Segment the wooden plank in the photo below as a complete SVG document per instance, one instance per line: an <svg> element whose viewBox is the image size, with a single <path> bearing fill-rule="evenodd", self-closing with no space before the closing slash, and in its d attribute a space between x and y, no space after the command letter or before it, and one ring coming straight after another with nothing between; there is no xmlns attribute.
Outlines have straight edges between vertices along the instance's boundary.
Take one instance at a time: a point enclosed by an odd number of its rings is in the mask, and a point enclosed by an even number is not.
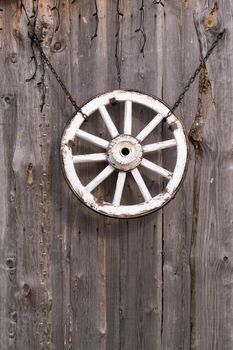
<svg viewBox="0 0 233 350"><path fill-rule="evenodd" d="M191 297L191 275L189 257L191 247L192 227L193 199L193 184L194 152L190 144L190 152L189 169L184 184L174 200L163 210L163 217L164 221L163 226L163 239L164 243L163 250L164 254L163 261L163 279L164 283L163 296L163 349L190 349ZM194 23L190 18L192 18L192 14L196 7L194 2L173 2L166 5L164 9L166 14L165 19L165 41L164 64L163 87L163 97L172 107L180 93L199 63L199 57L200 53ZM188 130L191 125L196 113L198 85L198 81L193 84L180 107L175 113L184 120L184 125ZM167 166L172 163L171 154L169 151L164 153L164 161Z"/></svg>
<svg viewBox="0 0 233 350"><path fill-rule="evenodd" d="M71 320L72 328L71 335L73 349L106 349L107 334L106 313L106 233L103 227L105 219L79 203L77 199L73 197L70 204L74 207L69 218L72 227L71 234L71 249L70 253L71 271L71 303L72 315ZM91 39L95 31L95 24L96 19L93 15L96 10L93 2L79 1L70 5L71 23L71 41L72 91L80 104L84 102L98 93L108 89L107 70L107 48L106 35L107 5L105 1L97 1L99 21L98 32L96 37L92 40ZM85 126L88 131L96 135L104 138L103 123L100 118L88 121ZM87 183L95 177L94 169L96 164L86 164L83 176L83 181ZM91 153L94 148L86 148L86 153Z"/></svg>
<svg viewBox="0 0 233 350"><path fill-rule="evenodd" d="M0 184L0 206L1 210L0 221L0 349L15 349L16 343L17 321L18 314L17 301L17 246L17 231L16 222L15 199L16 192L14 175L12 167L12 163L16 137L17 103L17 89L15 85L8 82L16 81L17 77L17 50L11 29L15 25L12 16L16 9L15 4L10 4L0 0L0 25L1 29L0 34L0 57L1 67L4 63L4 72L0 81L1 100L0 103L0 172L1 179Z"/></svg>
<svg viewBox="0 0 233 350"><path fill-rule="evenodd" d="M47 104L45 105L41 127L42 132L46 134L47 143L42 144L42 151L45 169L47 169L50 180L48 186L45 190L49 197L47 200L51 203L51 220L49 229L49 233L51 241L50 254L51 258L50 275L52 294L51 321L51 326L52 348L57 349L62 348L66 350L71 348L72 344L71 334L72 330L72 325L70 291L72 287L71 282L70 261L71 239L72 222L70 218L74 213L70 199L72 195L65 181L61 170L60 161L59 146L63 130L67 121L73 114L74 110L58 83L46 66L46 83L48 84L47 95ZM44 29L47 34L44 39L48 44L46 52L57 72L67 87L71 90L71 63L70 50L71 46L70 41L70 2L60 2L58 17L57 10L49 10L54 7L54 2L50 3L48 7L41 8L39 17L44 18ZM46 26L50 29L46 32ZM60 24L57 30L54 29Z"/></svg>
<svg viewBox="0 0 233 350"><path fill-rule="evenodd" d="M18 108L17 137L13 164L16 178L17 208L18 256L19 266L17 272L18 282L20 289L20 310L17 329L17 347L27 349L51 348L52 339L52 306L53 298L51 276L51 263L52 225L50 186L51 169L50 156L51 149L50 120L47 116L46 101L43 111L40 110L44 84L37 85L41 80L42 69L40 58L37 54L38 66L37 77L29 82L24 81L32 74L29 70L33 71L33 62L29 65L31 53L27 22L24 14L18 6L18 10L21 15L20 20L20 27L21 39L19 43L19 77L18 94L20 103ZM53 18L47 10L52 7L52 1L46 1L40 4L38 17L43 19L42 26L45 44L49 45L53 29ZM24 1L25 6L30 15L32 10L32 1ZM45 76L45 85L47 80Z"/></svg>
<svg viewBox="0 0 233 350"><path fill-rule="evenodd" d="M108 345L116 344L123 349L127 349L132 345L136 350L144 347L149 349L160 348L160 344L159 331L161 331L161 306L159 298L161 294L162 282L160 278L160 272L157 263L161 257L161 243L158 237L157 231L162 228L153 225L154 231L152 235L151 230L152 222L142 218L139 225L139 220L135 220L124 223L114 224L109 222L106 228L109 234L107 242L108 252L107 251L108 265L107 263L108 302L107 314L108 318ZM114 235L114 240L111 240L110 235Z"/></svg>
<svg viewBox="0 0 233 350"><path fill-rule="evenodd" d="M195 282L192 293L193 318L192 349L230 349L233 345L231 328L232 320L232 299L230 295L232 291L232 230L231 226L232 218L232 106L232 86L231 82L233 71L232 61L230 57L230 43L229 39L233 30L232 21L229 21L229 11L232 6L230 2L221 3L216 10L214 1L210 1L207 7L204 1L199 5L195 18L203 54L205 54L208 47L214 38L214 32L217 20L218 30L226 26L227 34L210 58L205 71L200 82L198 112L197 122L194 135L200 134L196 144L201 146L201 153L197 150L196 179L196 191L197 195L194 203L196 209L195 224L193 230L194 243L192 251L192 269Z"/></svg>
<svg viewBox="0 0 233 350"><path fill-rule="evenodd" d="M105 226L107 237L107 322L108 328L107 349L161 349L161 319L162 297L161 254L161 243L162 222L161 211L144 218L127 221L123 220L119 221L108 219ZM147 43L145 47L144 58L140 50L143 44L141 34L134 31L138 28L140 21L140 2L136 3L125 1L120 3L120 10L123 14L121 21L119 46L121 71L121 86L135 89L161 96L162 86L162 72L161 68L162 60L160 48L162 35L162 25L160 15L155 20L156 6L147 3L144 23L147 36ZM142 128L148 117L135 109L133 115L133 130ZM114 87L118 87L116 68L110 72L115 79ZM133 186L123 195L132 196L134 183L128 183ZM115 6L111 5L111 12L116 12L116 1Z"/></svg>
<svg viewBox="0 0 233 350"><path fill-rule="evenodd" d="M16 214L17 236L17 279L19 299L18 298L19 306L17 318L17 330L16 335L17 343L16 347L27 349L33 348L37 348L39 344L44 338L44 333L40 332L38 337L35 337L39 326L39 318L43 324L43 317L38 317L42 315L41 306L45 296L45 291L42 285L40 266L40 252L41 229L40 220L41 216L40 201L42 200L39 185L41 173L41 161L37 146L38 132L38 110L33 103L39 98L38 92L33 89L35 82L33 81L27 83L26 79L31 76L31 70L28 64L29 60L25 60L25 51L31 54L30 43L25 22L25 18L18 6L16 14L20 18L17 28L16 37L18 48L18 75L16 84L18 102L16 130L16 144L14 152L13 163L14 174L16 183L16 193L15 198ZM25 6L28 8L29 2L25 2ZM42 251L44 246L41 241L41 245ZM49 319L45 313L46 320Z"/></svg>

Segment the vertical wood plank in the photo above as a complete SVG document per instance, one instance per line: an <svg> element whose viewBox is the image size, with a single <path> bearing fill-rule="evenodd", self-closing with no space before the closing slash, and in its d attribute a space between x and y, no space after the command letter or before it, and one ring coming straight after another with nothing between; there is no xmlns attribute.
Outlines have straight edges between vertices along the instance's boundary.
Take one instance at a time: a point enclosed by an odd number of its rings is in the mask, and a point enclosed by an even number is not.
<svg viewBox="0 0 233 350"><path fill-rule="evenodd" d="M195 135L200 135L196 140L197 147L196 158L196 168L195 177L199 179L196 183L196 191L197 195L195 203L197 210L195 225L193 230L194 242L192 252L192 259L193 277L195 281L193 288L193 322L192 349L230 349L233 345L231 330L232 318L232 299L230 289L232 292L232 244L231 240L232 232L232 115L232 61L229 53L232 47L232 22L229 17L232 10L232 4L229 0L224 3L219 3L219 7L215 8L215 2L211 1L207 3L203 1L199 4L195 18L203 55L214 38L215 30L220 30L225 26L227 30L226 36L218 46L207 64L205 73L200 81L198 112L195 128Z"/></svg>
<svg viewBox="0 0 233 350"><path fill-rule="evenodd" d="M145 218L119 221L108 219L105 228L107 235L107 306L108 334L107 349L161 349L161 319L162 297L161 255L162 245L161 237L162 229L162 218L161 213L155 213ZM147 41L143 55L140 51L143 45L141 33L136 32L140 24L140 1L135 2L120 2L120 11L124 14L120 20L120 27L119 60L121 68L121 86L144 91L161 97L162 87L162 59L161 42L163 26L161 17L156 18L156 7L151 4L147 3L145 10L145 17L144 22ZM133 127L141 127L146 120L145 115L134 112ZM118 87L116 67L111 73L115 78L115 87ZM116 3L112 11L116 10ZM127 195L130 196L130 189Z"/></svg>
<svg viewBox="0 0 233 350"><path fill-rule="evenodd" d="M71 204L74 209L70 218L72 227L71 236L71 296L72 318L72 345L74 349L106 349L107 326L106 320L106 234L103 227L104 223L104 218L93 212L78 202L76 198L71 198ZM95 6L94 2L81 1L72 3L70 8L71 20L71 43L72 91L74 95L80 103L94 96L98 93L108 88L108 83L106 79L107 73L107 43L105 40L107 34L106 29L107 14L106 1L97 1L99 19L100 19L97 36L91 41L95 27ZM87 122L86 128L92 127L94 132L100 135L103 132L101 127L96 120ZM85 178L92 175L92 164L86 172Z"/></svg>
<svg viewBox="0 0 233 350"><path fill-rule="evenodd" d="M173 201L168 204L163 210L163 222L164 227L163 238L164 245L163 248L164 255L163 262L163 279L164 283L163 294L163 349L190 349L191 337L190 333L191 325L191 276L189 256L191 248L192 226L193 202L193 188L194 152L190 144L189 168L183 186ZM181 92L195 70L199 63L200 52L193 19L193 13L196 8L194 2L182 2L171 2L164 7L165 14L165 28L164 41L165 45L164 56L163 95L164 100L172 107ZM195 117L197 108L197 91L198 81L196 81L186 95L184 101L175 113L183 119L186 130L192 125L192 121ZM165 164L169 164L172 160L168 152L164 156Z"/></svg>
<svg viewBox="0 0 233 350"><path fill-rule="evenodd" d="M15 180L12 165L13 155L15 146L17 113L17 89L16 84L10 84L17 80L17 62L18 52L11 28L15 25L12 15L16 9L15 4L0 1L0 25L1 29L0 36L0 59L1 65L4 69L0 83L0 88L1 92L0 101L0 175L1 179L0 184L0 206L1 210L0 221L0 349L15 349L16 343L17 321L18 314L17 301L17 281L16 277L17 271L17 233L15 203Z"/></svg>
<svg viewBox="0 0 233 350"><path fill-rule="evenodd" d="M52 345L52 349L57 349L61 348L67 350L71 348L72 344L71 334L72 332L70 291L71 289L70 264L71 234L72 226L70 217L73 215L73 209L70 203L71 194L67 185L64 180L60 164L60 157L59 146L62 133L68 119L72 116L74 112L73 108L56 80L46 66L46 77L48 86L47 93L47 102L44 109L44 117L42 125L47 139L50 143L48 148L44 144L45 166L49 171L50 182L50 188L51 216L50 230L51 240L51 271L52 305L51 313L52 321L51 327ZM58 10L52 10L55 2L44 8L45 17L41 11L41 16L45 21L44 25L46 30L46 24L49 29L44 39L48 46L45 49L48 56L65 85L71 90L70 26L70 2L66 1L60 1Z"/></svg>
<svg viewBox="0 0 233 350"><path fill-rule="evenodd" d="M51 248L53 243L52 230L52 205L50 193L51 187L51 175L52 169L50 161L52 144L50 130L51 117L46 98L43 112L41 109L43 89L42 76L43 69L37 50L35 50L38 63L38 70L35 78L28 82L25 80L33 73L33 60L30 65L30 57L32 53L28 36L27 20L22 9L17 7L20 14L19 67L20 67L18 80L19 84L18 91L20 103L19 107L17 129L17 139L14 157L14 168L16 179L17 202L18 254L19 266L17 275L20 291L20 313L17 337L17 347L27 349L50 349L52 345L52 313L53 295L51 275L52 267L52 261ZM42 35L44 50L49 56L49 47L56 23L51 11L53 1L39 2L37 24ZM30 16L32 13L32 1L23 2ZM48 83L46 75L44 89Z"/></svg>
<svg viewBox="0 0 233 350"><path fill-rule="evenodd" d="M47 258L42 233L40 219L43 212L39 202L43 201L39 185L42 176L40 150L37 142L39 135L38 111L39 107L35 101L39 99L38 92L35 85L35 81L27 82L25 80L31 76L31 70L28 64L29 60L25 59L25 52L31 52L26 23L25 18L18 5L17 12L20 20L19 24L17 40L19 51L18 63L20 68L18 71L17 83L17 93L19 101L17 112L17 124L16 143L13 161L13 166L16 182L16 211L17 233L17 273L19 313L17 319L17 347L27 349L33 348L37 349L41 345L49 342L49 331L46 335L47 329L47 322L50 318L42 310L44 303L45 296L47 292L44 285L43 268L40 269L40 262ZM29 1L24 4L30 12L32 10ZM44 259L41 259L41 254L43 250L45 254ZM47 320L45 325L44 316ZM42 325L39 332L40 322ZM34 335L38 333L38 338Z"/></svg>

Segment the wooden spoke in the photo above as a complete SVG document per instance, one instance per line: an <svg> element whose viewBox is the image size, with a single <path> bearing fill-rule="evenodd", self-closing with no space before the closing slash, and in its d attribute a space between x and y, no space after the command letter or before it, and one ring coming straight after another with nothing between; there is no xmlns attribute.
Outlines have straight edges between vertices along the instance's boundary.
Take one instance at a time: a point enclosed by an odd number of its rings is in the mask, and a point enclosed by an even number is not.
<svg viewBox="0 0 233 350"><path fill-rule="evenodd" d="M123 192L125 182L126 178L126 172L119 172L118 175L116 187L113 201L113 205L118 206L120 205L121 200Z"/></svg>
<svg viewBox="0 0 233 350"><path fill-rule="evenodd" d="M152 198L148 189L137 167L131 171L131 172L140 191L145 201L147 201L151 199Z"/></svg>
<svg viewBox="0 0 233 350"><path fill-rule="evenodd" d="M112 137L113 138L119 135L119 133L109 114L105 106L100 106L99 109L100 114L106 125L110 134Z"/></svg>
<svg viewBox="0 0 233 350"><path fill-rule="evenodd" d="M77 136L84 140L88 141L89 142L98 146L106 149L108 147L109 143L108 141L99 137L95 136L92 134L86 132L80 129L76 132Z"/></svg>
<svg viewBox="0 0 233 350"><path fill-rule="evenodd" d="M154 172L170 180L171 179L173 174L165 169L157 165L146 159L142 159L141 165L146 168L149 169Z"/></svg>
<svg viewBox="0 0 233 350"><path fill-rule="evenodd" d="M126 101L125 104L124 122L124 134L131 135L132 131L132 101Z"/></svg>
<svg viewBox="0 0 233 350"><path fill-rule="evenodd" d="M175 147L177 144L175 139L171 139L171 140L164 141L151 144L150 144L143 146L143 152L146 153L150 153L156 151L173 147Z"/></svg>
<svg viewBox="0 0 233 350"><path fill-rule="evenodd" d="M95 153L93 154L89 154L79 155L73 156L73 162L76 163L96 162L106 161L107 160L107 156L106 153Z"/></svg>
<svg viewBox="0 0 233 350"><path fill-rule="evenodd" d="M163 119L163 116L161 114L157 114L147 125L136 137L139 142L142 142L156 127Z"/></svg>
<svg viewBox="0 0 233 350"><path fill-rule="evenodd" d="M87 191L91 192L100 184L108 177L111 175L114 170L114 168L110 165L108 165L105 169L98 174L89 184L85 187Z"/></svg>

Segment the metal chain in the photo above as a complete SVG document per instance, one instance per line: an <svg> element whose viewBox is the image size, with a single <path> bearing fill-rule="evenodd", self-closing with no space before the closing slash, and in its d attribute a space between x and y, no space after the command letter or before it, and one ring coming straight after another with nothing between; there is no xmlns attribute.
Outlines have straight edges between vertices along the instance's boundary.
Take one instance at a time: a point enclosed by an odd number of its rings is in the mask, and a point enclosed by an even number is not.
<svg viewBox="0 0 233 350"><path fill-rule="evenodd" d="M174 104L170 111L168 113L165 118L166 119L173 114L173 113L181 103L182 102L184 98L186 93L189 91L190 87L194 82L196 78L199 74L201 70L207 61L214 49L217 45L219 41L223 36L225 32L225 28L223 31L218 34L215 40L210 48L207 52L207 53L201 61L200 65L197 68L187 84L184 88L182 92L179 96L177 100Z"/></svg>
<svg viewBox="0 0 233 350"><path fill-rule="evenodd" d="M35 34L33 34L32 39L35 44L40 52L42 58L47 65L61 87L65 94L67 96L71 103L74 107L76 111L81 113L85 120L88 117L82 112L81 107L79 107L69 91L56 71L53 66L44 52L42 47L38 38Z"/></svg>
<svg viewBox="0 0 233 350"><path fill-rule="evenodd" d="M66 95L77 112L80 112L84 119L86 120L87 116L82 112L81 107L79 107L69 91L58 74L46 55L41 45L41 42L35 33L35 31L31 23L25 7L21 0L21 6L23 9L27 18L30 27L33 32L28 34L37 47L40 52L42 58L47 65L59 84ZM196 70L185 87L175 103L164 119L166 119L171 116L184 99L186 93L189 91L190 87L194 82L196 78L199 74L202 68L217 45L219 41L223 36L225 32L225 28L223 31L218 34L215 40L205 56ZM160 3L163 5L161 1L156 1L156 3Z"/></svg>
<svg viewBox="0 0 233 350"><path fill-rule="evenodd" d="M32 41L37 47L40 53L43 60L47 65L59 84L66 95L77 112L80 112L82 116L86 121L87 119L87 115L82 112L81 107L79 107L75 100L72 96L68 89L65 85L46 55L41 45L41 41L36 34L25 7L21 0L21 6L23 9L28 22L29 27L30 25L31 32L29 32L29 35Z"/></svg>

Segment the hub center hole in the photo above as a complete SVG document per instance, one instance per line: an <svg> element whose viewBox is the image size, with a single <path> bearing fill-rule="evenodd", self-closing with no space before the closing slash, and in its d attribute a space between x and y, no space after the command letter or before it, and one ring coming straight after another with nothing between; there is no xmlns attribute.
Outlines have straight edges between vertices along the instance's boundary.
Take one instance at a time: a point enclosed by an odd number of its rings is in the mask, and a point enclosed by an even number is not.
<svg viewBox="0 0 233 350"><path fill-rule="evenodd" d="M121 152L123 156L125 156L129 155L130 151L129 148L125 147L123 148L122 148Z"/></svg>

